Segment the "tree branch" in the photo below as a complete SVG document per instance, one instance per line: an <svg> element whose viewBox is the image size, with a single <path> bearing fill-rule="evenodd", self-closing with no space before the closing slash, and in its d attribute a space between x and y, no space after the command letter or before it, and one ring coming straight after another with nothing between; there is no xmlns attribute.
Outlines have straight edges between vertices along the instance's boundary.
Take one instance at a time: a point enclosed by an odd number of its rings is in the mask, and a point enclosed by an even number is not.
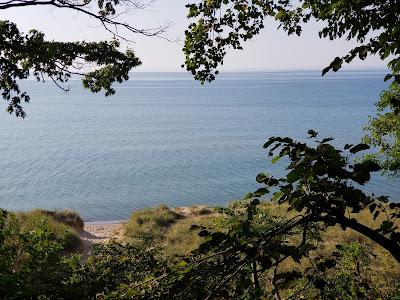
<svg viewBox="0 0 400 300"><path fill-rule="evenodd" d="M326 216L321 218L320 220L326 222L334 222L336 223L352 229L361 234L362 234L383 247L385 249L392 254L393 257L400 263L400 245L371 228L358 222L354 219L349 219L342 215L336 215L334 216Z"/></svg>
<svg viewBox="0 0 400 300"><path fill-rule="evenodd" d="M116 14L115 6L109 11L108 11L99 5L99 12L92 12L87 6L94 1L92 0L88 1L58 0L10 0L6 2L0 3L0 10L22 7L33 6L51 6L59 8L67 8L89 16L99 21L105 29L117 37L129 41L127 38L125 38L118 34L117 27L122 27L132 33L144 35L150 37L159 37L168 40L168 38L162 35L171 25L171 23L166 23L165 25L152 28L145 28L141 29L133 26L128 23L118 21L117 18L120 14ZM127 0L122 0L118 5L124 4L125 6L136 9L144 9L150 5L153 1L151 0L146 2ZM110 29L110 25L116 26L116 30Z"/></svg>

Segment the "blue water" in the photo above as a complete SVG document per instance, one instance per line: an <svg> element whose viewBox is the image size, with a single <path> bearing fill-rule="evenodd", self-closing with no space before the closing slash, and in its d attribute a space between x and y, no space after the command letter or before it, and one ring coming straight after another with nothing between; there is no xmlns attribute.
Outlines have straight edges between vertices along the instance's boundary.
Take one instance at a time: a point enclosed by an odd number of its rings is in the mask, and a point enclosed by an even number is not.
<svg viewBox="0 0 400 300"><path fill-rule="evenodd" d="M135 73L130 81L118 86L116 95L109 98L91 94L83 90L79 81L70 82L71 91L66 94L50 84L31 82L23 83L31 96L31 103L26 105L27 119L18 119L3 112L0 116L0 154L0 207L12 210L24 210L37 207L50 208L69 208L78 210L86 221L127 219L132 210L164 203L173 206L200 204L221 205L238 198L258 187L254 178L259 172L266 171L273 174L281 172L281 165L271 165L262 145L269 136L280 135L303 139L307 130L314 127L323 136L335 136L337 144L358 142L369 115L373 114L380 91L388 85L383 82L384 71L363 71L341 72L321 78L319 71L304 72L256 73L231 73L220 76L216 82L202 86L185 73ZM398 183L376 175L366 190L396 198L399 188Z"/></svg>

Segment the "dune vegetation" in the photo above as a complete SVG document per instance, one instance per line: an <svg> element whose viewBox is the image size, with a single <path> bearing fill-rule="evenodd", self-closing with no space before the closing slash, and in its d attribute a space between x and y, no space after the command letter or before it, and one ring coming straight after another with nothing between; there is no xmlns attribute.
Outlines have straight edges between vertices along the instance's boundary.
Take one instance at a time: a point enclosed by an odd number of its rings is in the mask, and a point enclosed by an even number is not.
<svg viewBox="0 0 400 300"><path fill-rule="evenodd" d="M84 257L73 253L83 253L77 230L81 221L78 214L70 211L62 218L63 213L37 210L7 215L2 226L2 237L4 241L1 251L0 291L3 298L24 299L40 295L45 299L52 299L56 296L60 299L94 299L99 296L111 299L129 298L136 299L160 298L167 299L180 299L174 290L174 282L169 282L166 288L161 281L185 268L198 259L198 249L207 244L208 237L200 232L205 229L216 232L229 232L229 228L237 226L236 220L246 217L247 205L242 200L234 201L226 208L197 207L171 208L164 205L151 209L135 211L124 227L124 237L104 244L94 245ZM285 260L277 269L268 270L259 279L260 288L265 295L279 295L280 299L314 299L321 296L318 284L320 276L326 281L325 294L336 299L398 299L400 295L400 264L384 249L364 236L350 229L344 230L336 225L316 233L312 240L314 244L307 258ZM272 222L287 220L297 214L286 207L270 201L264 201L259 204L251 226L260 230ZM382 216L371 221L369 210L356 215L357 221L373 227L380 224ZM312 268L320 268L311 281L308 277L299 278L295 275ZM301 239L302 233L298 231L288 237L293 242ZM320 261L321 256L335 262L329 267L324 266ZM276 273L293 275L293 281L282 276L277 278ZM241 284L237 280L229 283L229 289ZM203 275L215 279L216 274L211 271ZM220 295L215 299L227 299ZM387 206L387 214L392 212ZM12 292L12 297L4 291Z"/></svg>

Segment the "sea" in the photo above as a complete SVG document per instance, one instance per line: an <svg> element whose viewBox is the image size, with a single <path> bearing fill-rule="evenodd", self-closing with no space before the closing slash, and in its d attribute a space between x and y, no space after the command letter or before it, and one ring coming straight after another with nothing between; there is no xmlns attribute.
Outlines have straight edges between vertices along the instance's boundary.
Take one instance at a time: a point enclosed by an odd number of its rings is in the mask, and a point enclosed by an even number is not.
<svg viewBox="0 0 400 300"><path fill-rule="evenodd" d="M332 73L322 77L320 71L248 72L223 73L213 82L202 85L186 73L132 73L129 81L115 86L116 94L110 97L85 91L79 80L70 81L66 86L71 90L65 93L50 82L25 81L20 84L31 95L31 103L23 105L28 116L24 119L7 114L4 100L0 107L0 208L16 211L36 208L77 210L86 221L110 221L127 219L134 210L165 204L171 207L198 205L222 206L260 187L255 178L260 171L279 176L285 173L285 162L273 163L262 145L270 136L287 136L303 141L307 140L307 129L317 130L320 137L335 137L334 143L339 147L347 143L357 143L364 134L363 128L376 111L375 106L380 94L389 85L383 81L386 70L358 70ZM369 193L388 196L395 201L399 200L400 181L376 174L364 189Z"/></svg>

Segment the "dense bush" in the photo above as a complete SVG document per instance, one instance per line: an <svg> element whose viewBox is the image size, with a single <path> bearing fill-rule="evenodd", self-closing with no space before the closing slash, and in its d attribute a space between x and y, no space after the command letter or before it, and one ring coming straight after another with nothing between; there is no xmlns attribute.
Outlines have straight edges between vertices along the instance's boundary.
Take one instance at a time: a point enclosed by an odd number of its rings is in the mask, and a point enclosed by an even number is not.
<svg viewBox="0 0 400 300"><path fill-rule="evenodd" d="M182 215L164 228L163 239L181 235L190 240L192 236L200 235L191 254L179 255L173 261L169 257L177 247L171 246L167 253L142 240L131 240L127 243L113 242L95 245L87 259L83 260L81 256L68 254L65 239L58 238L53 219L36 211L23 216L5 212L1 217L0 250L0 299L207 299L270 299L278 297L285 299L399 299L400 285L399 264L385 251L351 231L340 232L341 228L331 227L322 233L318 226L307 232L307 244L302 244L303 228L294 227L289 231L275 235L268 241L260 238L263 233L280 228L297 214L292 211L287 213L287 208L268 202L259 203L249 200L233 202L229 207L218 209L219 213ZM155 211L163 215L173 215L165 208L156 208L149 214L146 210L145 215L155 217ZM367 224L368 214L360 213L358 220ZM380 224L380 220L370 221L369 226ZM151 226L159 229L159 224L153 221ZM132 214L139 218L144 212ZM254 267L259 271L254 278Z"/></svg>
<svg viewBox="0 0 400 300"><path fill-rule="evenodd" d="M70 252L79 252L82 248L82 243L79 237L78 233L83 227L83 222L77 213L68 210L60 211L33 210L28 212L19 212L14 216L22 231L28 231L35 230L44 220L48 231L52 233L54 239L62 244L65 251ZM10 219L13 215L9 215Z"/></svg>
<svg viewBox="0 0 400 300"><path fill-rule="evenodd" d="M129 244L122 244L115 241L112 241L106 244L100 244L94 245L91 255L87 259L75 272L70 280L70 284L76 290L80 290L79 298L88 299L102 298L106 296L109 298L118 295L123 299L126 295L118 294L118 290L130 285L137 285L150 278L158 276L164 272L165 268L162 260L158 255L157 249L147 249L140 246Z"/></svg>
<svg viewBox="0 0 400 300"><path fill-rule="evenodd" d="M35 299L40 298L47 299L62 298L70 292L67 282L68 278L72 275L74 268L72 267L78 263L78 257L74 255L66 255L66 250L72 245L67 242L69 239L69 231L65 228L57 228L57 234L52 230L56 227L49 218L45 217L21 219L14 214L3 212L0 222L1 226L0 237L0 298L7 299Z"/></svg>
<svg viewBox="0 0 400 300"><path fill-rule="evenodd" d="M156 249L147 249L130 244L122 244L115 242L111 242L105 245L100 244L93 247L90 256L84 261L80 255L69 254L68 233L74 229L67 229L64 224L55 222L52 218L44 215L38 211L18 215L1 210L0 225L0 299L95 299L102 295L111 294L123 286L145 280L148 276L159 275L165 269Z"/></svg>

